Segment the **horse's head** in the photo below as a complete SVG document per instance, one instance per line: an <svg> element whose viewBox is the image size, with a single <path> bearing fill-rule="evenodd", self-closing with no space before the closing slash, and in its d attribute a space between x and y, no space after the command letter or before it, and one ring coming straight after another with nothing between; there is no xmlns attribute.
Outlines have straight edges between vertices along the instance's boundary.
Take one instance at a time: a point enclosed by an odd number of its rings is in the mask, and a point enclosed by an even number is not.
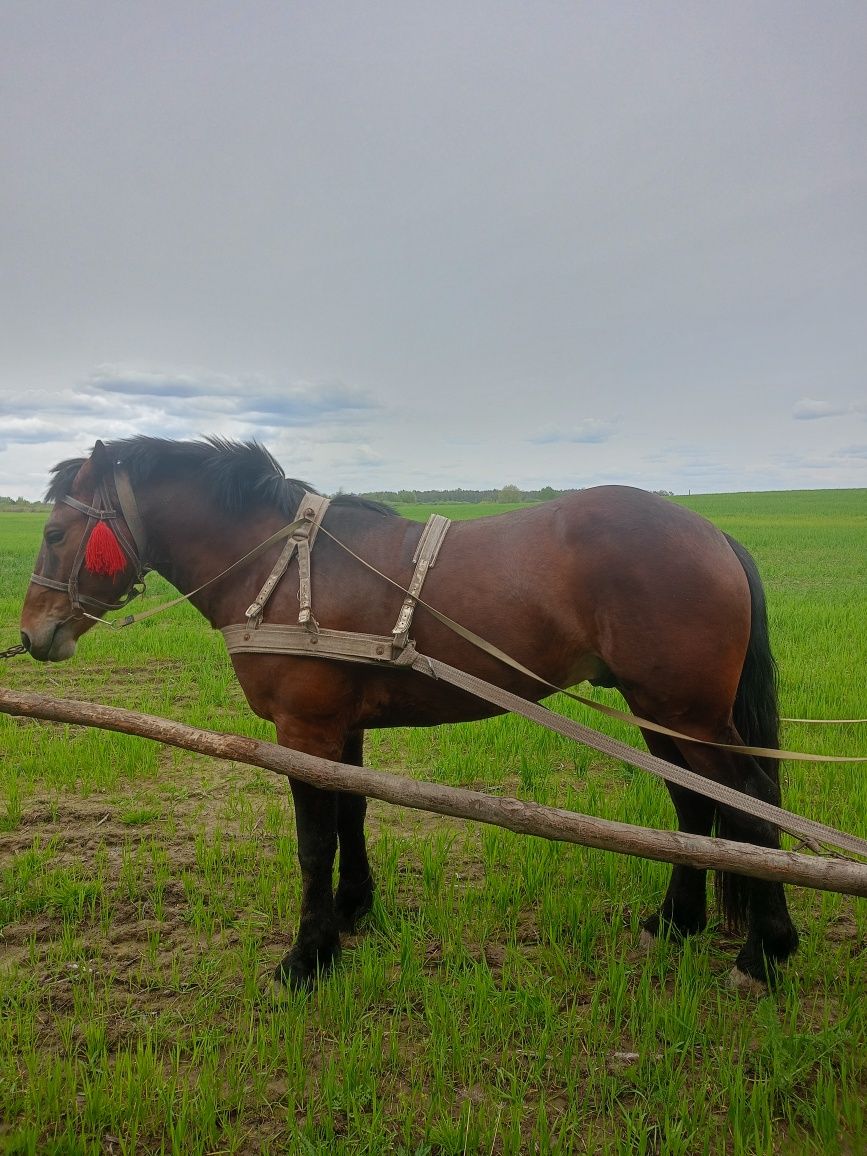
<svg viewBox="0 0 867 1156"><path fill-rule="evenodd" d="M43 541L25 599L21 619L21 642L38 661L59 661L71 658L78 640L107 611L124 605L136 592L144 571L142 531L131 490L121 472L116 473L108 449L98 441L90 458L82 461L66 492L57 495L57 501L43 532Z"/></svg>

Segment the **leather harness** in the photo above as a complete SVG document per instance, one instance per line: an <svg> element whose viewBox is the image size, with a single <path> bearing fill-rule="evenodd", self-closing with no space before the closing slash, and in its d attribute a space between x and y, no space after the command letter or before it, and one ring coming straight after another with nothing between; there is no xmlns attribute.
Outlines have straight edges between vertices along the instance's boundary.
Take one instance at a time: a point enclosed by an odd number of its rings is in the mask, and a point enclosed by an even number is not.
<svg viewBox="0 0 867 1156"><path fill-rule="evenodd" d="M390 635L321 629L313 613L312 600L311 551L330 501L326 497L306 492L293 521L300 524L290 537L257 597L246 610L246 623L231 625L220 629L229 653L261 653L302 655L379 665L411 665L417 655L409 639L413 616L428 572L434 565L450 524L449 519L433 513L427 521L413 557L415 568L397 619ZM266 606L296 552L298 556L299 584L299 612L297 625L261 622Z"/></svg>
<svg viewBox="0 0 867 1156"><path fill-rule="evenodd" d="M407 590L340 543L343 549L406 595L390 636L320 629L313 614L310 553L319 529L338 542L321 524L330 500L306 492L294 520L195 590L155 608L111 624L118 629L168 609L257 557L277 541L287 540L282 552L254 602L248 607L246 623L221 629L229 653L270 653L302 655L405 668L444 681L503 710L515 712L558 733L644 769L667 781L762 819L804 839L816 851L823 842L862 855L867 855L867 840L789 812L628 745L436 659L418 653L408 636L415 607L420 601L425 609L452 631L552 691L563 690L516 662L508 655L420 599L426 573L433 567L450 522L440 515L431 515L414 554L415 572ZM87 524L66 583L33 574L31 581L67 594L74 612L100 622L101 618L82 609L88 603L100 612L122 606L142 591L146 571L144 530L126 472L117 467L114 478L120 512L114 511L107 486L102 482L91 507L68 496L60 500L87 516ZM98 520L124 519L133 541L114 523L138 575L128 592L112 605L78 594L78 577L89 535ZM565 690L566 696L622 721L703 746L722 747L736 753L808 761L862 763L865 756L830 756L720 743L691 737ZM297 550L299 557L299 616L297 625L262 623L265 606Z"/></svg>

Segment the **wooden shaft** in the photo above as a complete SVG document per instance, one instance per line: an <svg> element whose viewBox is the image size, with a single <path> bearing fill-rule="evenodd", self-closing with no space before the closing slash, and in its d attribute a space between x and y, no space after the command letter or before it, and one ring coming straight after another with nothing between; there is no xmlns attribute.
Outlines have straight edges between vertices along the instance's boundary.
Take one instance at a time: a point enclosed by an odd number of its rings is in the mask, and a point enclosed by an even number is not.
<svg viewBox="0 0 867 1156"><path fill-rule="evenodd" d="M495 825L521 833L677 864L732 872L778 882L867 897L867 864L850 860L818 857L692 834L659 831L523 801L420 781L327 760L270 743L196 728L143 713L91 703L0 689L0 713L101 728L138 736L219 758L249 763L324 789L361 794L397 805Z"/></svg>

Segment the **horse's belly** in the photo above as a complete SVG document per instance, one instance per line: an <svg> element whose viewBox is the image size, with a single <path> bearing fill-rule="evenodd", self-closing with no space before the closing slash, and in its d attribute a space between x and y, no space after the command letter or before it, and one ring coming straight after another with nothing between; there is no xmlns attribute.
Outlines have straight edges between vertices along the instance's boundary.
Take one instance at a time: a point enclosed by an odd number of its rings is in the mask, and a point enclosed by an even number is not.
<svg viewBox="0 0 867 1156"><path fill-rule="evenodd" d="M585 681L594 686L605 687L614 687L618 684L616 678L604 661L595 654L584 654L572 668L567 681L564 685L575 685Z"/></svg>

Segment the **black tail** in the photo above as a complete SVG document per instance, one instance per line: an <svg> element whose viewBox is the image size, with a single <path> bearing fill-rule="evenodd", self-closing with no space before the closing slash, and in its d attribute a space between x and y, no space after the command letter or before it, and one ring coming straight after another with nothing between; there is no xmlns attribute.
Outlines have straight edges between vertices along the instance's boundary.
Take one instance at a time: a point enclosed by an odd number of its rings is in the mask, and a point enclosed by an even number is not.
<svg viewBox="0 0 867 1156"><path fill-rule="evenodd" d="M764 589L754 559L740 543L726 535L728 542L741 564L747 577L751 598L751 633L733 709L734 723L745 745L779 748L778 677L777 667L771 651ZM717 881L717 896L724 915L730 927L740 929L746 921L750 882L746 877L720 872ZM758 757L756 761L770 782L766 796L768 801L780 804L778 759ZM720 837L744 840L743 834L725 813L718 813L717 827Z"/></svg>

